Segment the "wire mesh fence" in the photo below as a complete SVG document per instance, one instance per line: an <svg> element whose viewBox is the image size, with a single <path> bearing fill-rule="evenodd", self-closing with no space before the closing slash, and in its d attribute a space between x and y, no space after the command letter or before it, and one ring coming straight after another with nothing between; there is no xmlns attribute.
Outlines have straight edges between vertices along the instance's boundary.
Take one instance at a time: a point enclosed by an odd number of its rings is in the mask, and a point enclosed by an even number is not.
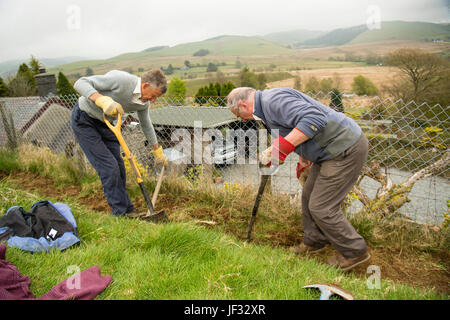
<svg viewBox="0 0 450 320"><path fill-rule="evenodd" d="M151 106L150 115L159 143L173 162L172 171L176 174L188 176L201 173L219 188L232 184L257 185L260 180L257 162L259 152L270 144L270 137L258 121L238 121L226 107L226 97L161 97ZM335 92L309 93L309 95L324 104L352 118L359 124L369 141L370 147L368 161L378 160L386 174L397 184L403 181L414 173L436 162L447 152L450 140L449 127L449 106L434 105L381 98L343 94L336 97ZM22 142L49 149L54 153L63 153L71 157L82 155L70 125L71 112L79 96L0 98L0 105L3 116L0 125L0 146L6 146L13 140L8 126L12 123ZM450 196L449 168L445 167L434 175L423 179L414 185L409 195L411 201L402 207L402 212L419 222L440 224L444 213L448 213L448 204ZM142 167L153 168L153 158L148 154L151 150L139 125L139 119L136 114L126 114L122 124L122 133L126 142ZM296 196L302 191L296 176L296 164L298 157L291 153L277 173L272 177L271 186L273 192L281 192ZM365 177L360 185L370 197L374 197L381 184ZM357 210L360 204L355 200L350 210Z"/></svg>

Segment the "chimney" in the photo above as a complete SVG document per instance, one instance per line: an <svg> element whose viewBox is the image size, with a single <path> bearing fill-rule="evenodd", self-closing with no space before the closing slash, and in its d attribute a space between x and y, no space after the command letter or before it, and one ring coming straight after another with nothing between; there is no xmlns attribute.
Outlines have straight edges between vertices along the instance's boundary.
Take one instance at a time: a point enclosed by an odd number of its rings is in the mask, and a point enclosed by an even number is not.
<svg viewBox="0 0 450 320"><path fill-rule="evenodd" d="M38 95L40 96L57 95L56 80L55 74L51 74L47 73L45 68L40 68L39 70L39 74L35 75L35 78L36 84L38 88Z"/></svg>

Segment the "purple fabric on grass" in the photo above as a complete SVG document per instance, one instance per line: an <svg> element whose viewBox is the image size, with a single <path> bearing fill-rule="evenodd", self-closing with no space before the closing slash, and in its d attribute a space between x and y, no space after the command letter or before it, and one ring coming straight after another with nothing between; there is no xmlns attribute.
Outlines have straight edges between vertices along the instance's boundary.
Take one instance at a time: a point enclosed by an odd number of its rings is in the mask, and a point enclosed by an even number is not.
<svg viewBox="0 0 450 320"><path fill-rule="evenodd" d="M6 244L0 244L0 300L22 300L27 299L50 300L89 300L93 299L105 289L109 285L112 280L112 276L102 276L98 266L94 266L79 273L74 275L53 287L50 291L46 293L39 298L35 298L33 294L29 289L30 281L29 277L21 275L18 271L17 267L10 262L5 260L6 256Z"/></svg>

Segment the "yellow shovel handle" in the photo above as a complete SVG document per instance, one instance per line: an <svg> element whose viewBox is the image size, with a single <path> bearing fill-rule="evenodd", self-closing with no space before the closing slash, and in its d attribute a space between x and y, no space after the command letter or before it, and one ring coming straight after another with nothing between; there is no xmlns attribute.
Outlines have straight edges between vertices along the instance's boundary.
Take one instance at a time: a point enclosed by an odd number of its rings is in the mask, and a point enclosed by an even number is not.
<svg viewBox="0 0 450 320"><path fill-rule="evenodd" d="M126 157L127 157L131 164L134 172L137 178L137 183L141 183L143 180L139 171L138 168L137 164L132 156L130 151L126 143L121 134L121 115L119 112L117 115L117 122L115 126L112 125L106 118L104 114L103 113L104 122L115 135L117 138L124 152Z"/></svg>

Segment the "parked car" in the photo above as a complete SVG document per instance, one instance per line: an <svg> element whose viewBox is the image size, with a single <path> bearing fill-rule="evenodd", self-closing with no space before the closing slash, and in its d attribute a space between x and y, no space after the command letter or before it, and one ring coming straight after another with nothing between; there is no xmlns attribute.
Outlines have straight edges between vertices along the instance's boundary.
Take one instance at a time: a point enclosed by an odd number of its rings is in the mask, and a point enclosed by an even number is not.
<svg viewBox="0 0 450 320"><path fill-rule="evenodd" d="M235 145L233 141L229 141L219 140L216 139L212 144L212 155L213 161L216 167L225 166L234 163L237 157L237 153Z"/></svg>

